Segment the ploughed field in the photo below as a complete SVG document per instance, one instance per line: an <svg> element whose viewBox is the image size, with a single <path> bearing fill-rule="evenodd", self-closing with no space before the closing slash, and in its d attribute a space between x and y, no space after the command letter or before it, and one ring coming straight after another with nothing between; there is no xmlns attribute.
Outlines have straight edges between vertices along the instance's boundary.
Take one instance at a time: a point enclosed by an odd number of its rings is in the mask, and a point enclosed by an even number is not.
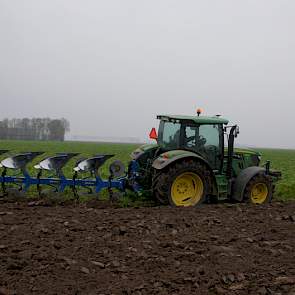
<svg viewBox="0 0 295 295"><path fill-rule="evenodd" d="M19 202L15 199L0 199L0 294L177 294L295 294L295 201L277 203L295 198L295 150L261 150L264 160L271 160L274 168L283 171L283 180L278 184L273 205L253 206L242 204L234 204L204 205L197 208L170 208L166 207L116 208L121 205L134 207L136 203L131 197L125 197L124 202L115 205L102 201L91 200L74 205L45 206L51 204L66 204L66 198L60 202L37 201ZM114 154L127 165L129 158L129 154L138 146L133 144L113 144L101 143L0 141L1 149L10 149L12 154L29 151L42 151L46 153L35 159L27 168L32 175L38 174L32 167L43 158L58 152L79 152L85 157L97 154ZM70 161L64 170L67 177L72 177L72 169L78 157ZM110 159L102 169L102 176L107 178ZM8 155L1 155L2 160Z"/></svg>
<svg viewBox="0 0 295 295"><path fill-rule="evenodd" d="M50 207L38 206L34 203L6 203L2 201L0 205L0 294L196 294L295 294L295 202L274 203L270 205L258 206L235 204L204 205L198 208L175 208L163 207L141 208L112 208L107 203L91 202L75 205Z"/></svg>

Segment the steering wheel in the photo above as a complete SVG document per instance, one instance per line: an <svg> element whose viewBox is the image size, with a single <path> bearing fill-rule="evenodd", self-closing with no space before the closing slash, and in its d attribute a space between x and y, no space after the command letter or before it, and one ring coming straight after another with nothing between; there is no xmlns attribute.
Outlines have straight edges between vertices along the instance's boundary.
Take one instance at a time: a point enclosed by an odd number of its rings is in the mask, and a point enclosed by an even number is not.
<svg viewBox="0 0 295 295"><path fill-rule="evenodd" d="M205 138L201 135L200 134L198 141L197 139L196 145L200 147L205 146L206 142L207 142L206 138Z"/></svg>
<svg viewBox="0 0 295 295"><path fill-rule="evenodd" d="M202 136L200 135L198 140L196 142L196 138L195 136L191 136L186 139L186 143L187 147L203 147L206 143L206 139Z"/></svg>
<svg viewBox="0 0 295 295"><path fill-rule="evenodd" d="M196 145L195 142L195 136L191 136L187 138L186 139L186 146L189 147L194 147Z"/></svg>

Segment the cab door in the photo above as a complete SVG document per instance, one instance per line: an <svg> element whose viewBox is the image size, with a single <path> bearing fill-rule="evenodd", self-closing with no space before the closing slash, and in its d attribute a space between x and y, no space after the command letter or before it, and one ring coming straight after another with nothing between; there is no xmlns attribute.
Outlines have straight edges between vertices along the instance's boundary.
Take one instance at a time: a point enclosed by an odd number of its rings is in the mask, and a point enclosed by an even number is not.
<svg viewBox="0 0 295 295"><path fill-rule="evenodd" d="M188 150L191 150L201 155L210 165L213 170L220 170L222 165L223 151L223 144L222 139L223 137L219 135L222 134L222 126L219 124L209 124L191 125L185 124L183 128L182 147Z"/></svg>

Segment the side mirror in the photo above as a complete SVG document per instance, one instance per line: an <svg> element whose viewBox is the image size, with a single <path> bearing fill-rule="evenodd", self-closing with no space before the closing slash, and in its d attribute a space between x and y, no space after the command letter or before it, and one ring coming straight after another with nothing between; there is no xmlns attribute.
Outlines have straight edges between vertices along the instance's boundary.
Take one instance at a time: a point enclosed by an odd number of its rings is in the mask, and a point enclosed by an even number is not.
<svg viewBox="0 0 295 295"><path fill-rule="evenodd" d="M158 138L157 132L155 128L152 128L150 132L149 137L150 139L157 140Z"/></svg>
<svg viewBox="0 0 295 295"><path fill-rule="evenodd" d="M237 126L235 130L235 134L234 135L236 139L239 133L240 133L239 126Z"/></svg>

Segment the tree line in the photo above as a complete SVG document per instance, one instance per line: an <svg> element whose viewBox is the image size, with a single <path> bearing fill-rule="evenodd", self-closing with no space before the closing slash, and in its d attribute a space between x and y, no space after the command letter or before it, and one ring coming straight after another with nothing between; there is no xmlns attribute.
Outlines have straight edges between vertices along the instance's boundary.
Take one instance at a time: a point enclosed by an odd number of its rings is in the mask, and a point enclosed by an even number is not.
<svg viewBox="0 0 295 295"><path fill-rule="evenodd" d="M65 135L70 129L70 125L68 121L64 118L59 119L41 118L23 118L21 119L15 118L11 119L5 119L0 122L0 139L7 140L43 140L64 141Z"/></svg>

